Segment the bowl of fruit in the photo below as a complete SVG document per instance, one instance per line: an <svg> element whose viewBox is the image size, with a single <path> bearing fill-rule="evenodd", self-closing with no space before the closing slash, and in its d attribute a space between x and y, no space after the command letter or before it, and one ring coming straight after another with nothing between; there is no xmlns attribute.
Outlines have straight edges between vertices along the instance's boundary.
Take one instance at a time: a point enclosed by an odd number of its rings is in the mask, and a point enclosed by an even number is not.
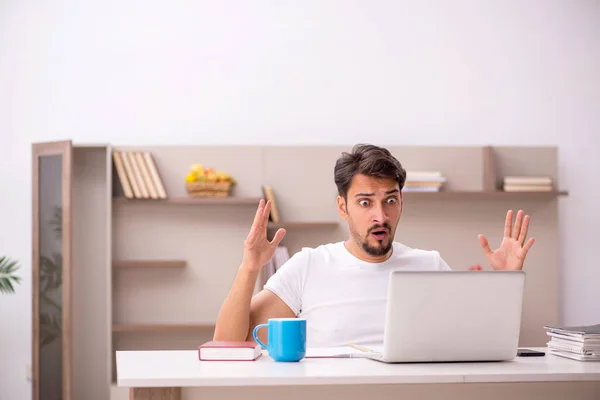
<svg viewBox="0 0 600 400"><path fill-rule="evenodd" d="M206 168L200 164L195 164L190 167L190 170L186 176L186 189L190 197L226 197L230 195L233 187L236 183L235 179L228 174L222 171L216 171L212 168Z"/></svg>

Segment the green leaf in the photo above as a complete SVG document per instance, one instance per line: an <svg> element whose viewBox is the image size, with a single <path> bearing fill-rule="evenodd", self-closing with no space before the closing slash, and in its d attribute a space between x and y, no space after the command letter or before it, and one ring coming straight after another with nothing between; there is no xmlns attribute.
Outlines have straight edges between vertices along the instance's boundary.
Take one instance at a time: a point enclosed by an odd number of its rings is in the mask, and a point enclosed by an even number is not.
<svg viewBox="0 0 600 400"><path fill-rule="evenodd" d="M3 255L0 259L0 293L14 294L15 290L14 285L20 283L22 278L14 274L20 268L17 261L9 259L9 258Z"/></svg>

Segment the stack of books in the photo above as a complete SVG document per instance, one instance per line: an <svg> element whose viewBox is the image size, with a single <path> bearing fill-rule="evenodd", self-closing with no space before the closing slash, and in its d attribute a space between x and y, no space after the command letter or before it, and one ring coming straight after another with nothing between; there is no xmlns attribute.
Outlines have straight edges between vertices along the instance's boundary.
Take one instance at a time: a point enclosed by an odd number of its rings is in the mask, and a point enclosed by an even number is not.
<svg viewBox="0 0 600 400"><path fill-rule="evenodd" d="M136 198L141 199L166 199L167 195L166 190L151 153L147 152L119 151L113 151L112 153L114 164L121 187L125 198L130 199Z"/></svg>
<svg viewBox="0 0 600 400"><path fill-rule="evenodd" d="M441 172L431 171L407 171L407 176L403 192L436 192L440 191L447 180L442 176Z"/></svg>
<svg viewBox="0 0 600 400"><path fill-rule="evenodd" d="M536 191L534 192L543 191L553 191L553 185L552 178L548 176L506 176L503 180L503 190L506 192L514 192L523 191L527 192Z"/></svg>
<svg viewBox="0 0 600 400"><path fill-rule="evenodd" d="M547 330L547 335L551 338L547 345L550 354L554 354L560 356L581 361L600 361L600 324L595 325L581 326L557 327L547 326L543 327Z"/></svg>

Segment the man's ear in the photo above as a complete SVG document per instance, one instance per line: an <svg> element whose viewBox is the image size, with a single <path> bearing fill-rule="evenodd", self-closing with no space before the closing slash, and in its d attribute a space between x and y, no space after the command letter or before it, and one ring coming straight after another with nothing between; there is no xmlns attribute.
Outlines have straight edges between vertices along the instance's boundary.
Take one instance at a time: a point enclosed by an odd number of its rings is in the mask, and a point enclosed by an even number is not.
<svg viewBox="0 0 600 400"><path fill-rule="evenodd" d="M340 217L346 220L348 216L347 211L347 204L345 200L342 196L338 196L337 199L337 207Z"/></svg>

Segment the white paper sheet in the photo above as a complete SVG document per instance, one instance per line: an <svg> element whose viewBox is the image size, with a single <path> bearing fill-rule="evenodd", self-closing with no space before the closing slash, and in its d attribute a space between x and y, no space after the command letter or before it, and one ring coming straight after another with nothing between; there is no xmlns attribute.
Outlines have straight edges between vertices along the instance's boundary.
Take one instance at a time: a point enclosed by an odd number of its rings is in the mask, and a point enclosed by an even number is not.
<svg viewBox="0 0 600 400"><path fill-rule="evenodd" d="M305 358L354 358L365 357L366 352L353 347L345 346L339 347L327 347L311 348L307 348L306 354ZM384 346L362 346L376 352L381 352Z"/></svg>

